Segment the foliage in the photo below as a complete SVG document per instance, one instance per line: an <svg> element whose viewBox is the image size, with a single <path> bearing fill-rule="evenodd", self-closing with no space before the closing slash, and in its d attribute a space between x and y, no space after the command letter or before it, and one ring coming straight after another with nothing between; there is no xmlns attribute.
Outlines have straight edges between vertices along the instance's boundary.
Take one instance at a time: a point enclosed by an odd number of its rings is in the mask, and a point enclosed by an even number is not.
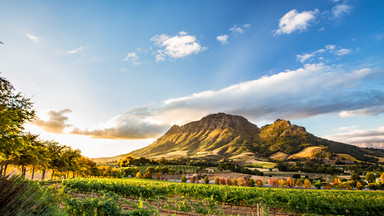
<svg viewBox="0 0 384 216"><path fill-rule="evenodd" d="M118 197L114 192L109 192L100 198L91 198L87 197L83 200L76 198L67 198L65 201L66 206L65 210L71 215L84 215L95 216L102 215L106 216L111 215L122 215L121 207L118 206Z"/></svg>
<svg viewBox="0 0 384 216"><path fill-rule="evenodd" d="M185 183L187 180L187 179L184 174L181 178L181 182Z"/></svg>
<svg viewBox="0 0 384 216"><path fill-rule="evenodd" d="M214 182L214 184L219 185L220 184L220 180L219 177L215 177Z"/></svg>
<svg viewBox="0 0 384 216"><path fill-rule="evenodd" d="M374 174L372 172L368 172L365 177L368 182L370 183L375 182L376 178Z"/></svg>
<svg viewBox="0 0 384 216"><path fill-rule="evenodd" d="M41 187L35 182L24 179L24 177L19 175L4 175L0 177L0 215L64 215L64 213L61 213L58 206L59 202L58 197L53 190L47 187Z"/></svg>
<svg viewBox="0 0 384 216"><path fill-rule="evenodd" d="M177 196L188 196L195 199L203 199L210 198L219 203L238 206L243 205L254 206L261 203L268 207L278 208L282 211L294 214L304 215L381 215L384 210L384 192L357 191L337 190L292 190L277 188L257 188L199 184L186 184L131 178L133 179L69 179L63 181L63 187L76 189L80 192L103 191L112 191L117 194L124 196L150 198L161 196L166 196L170 197ZM307 183L311 182L307 179Z"/></svg>

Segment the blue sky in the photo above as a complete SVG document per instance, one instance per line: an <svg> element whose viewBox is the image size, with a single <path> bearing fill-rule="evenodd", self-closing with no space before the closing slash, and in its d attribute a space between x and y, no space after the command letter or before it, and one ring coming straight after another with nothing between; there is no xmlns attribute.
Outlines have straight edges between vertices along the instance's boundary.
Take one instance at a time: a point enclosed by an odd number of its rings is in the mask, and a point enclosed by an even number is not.
<svg viewBox="0 0 384 216"><path fill-rule="evenodd" d="M379 0L278 1L55 1L0 1L0 42L0 74L11 81L16 88L34 101L38 119L26 128L46 139L55 139L61 143L81 149L84 154L91 157L119 155L150 144L173 124L182 124L199 119L207 114L221 112L242 115L260 127L279 118L289 119L293 123L306 127L309 132L326 138L362 146L384 147L384 95L383 91L384 77L384 2Z"/></svg>

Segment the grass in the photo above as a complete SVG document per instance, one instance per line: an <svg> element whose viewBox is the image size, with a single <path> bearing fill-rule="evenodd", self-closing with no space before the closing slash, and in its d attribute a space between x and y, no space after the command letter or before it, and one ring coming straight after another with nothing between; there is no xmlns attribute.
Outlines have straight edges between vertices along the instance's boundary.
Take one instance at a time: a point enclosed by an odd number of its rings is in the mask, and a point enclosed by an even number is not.
<svg viewBox="0 0 384 216"><path fill-rule="evenodd" d="M270 162L258 161L258 162L251 164L246 165L246 167L253 168L263 168L267 169L274 168L276 167L276 163Z"/></svg>

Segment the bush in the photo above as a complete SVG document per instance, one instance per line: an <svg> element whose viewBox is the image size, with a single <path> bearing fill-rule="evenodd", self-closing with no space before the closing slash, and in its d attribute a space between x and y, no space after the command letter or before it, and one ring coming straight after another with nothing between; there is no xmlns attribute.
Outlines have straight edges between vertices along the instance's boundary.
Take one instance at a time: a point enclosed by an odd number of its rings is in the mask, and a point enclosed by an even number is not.
<svg viewBox="0 0 384 216"><path fill-rule="evenodd" d="M262 187L263 186L263 182L259 179L256 181L256 184L258 187Z"/></svg>
<svg viewBox="0 0 384 216"><path fill-rule="evenodd" d="M253 178L250 178L249 181L249 185L250 187L254 187L255 186L255 182Z"/></svg>
<svg viewBox="0 0 384 216"><path fill-rule="evenodd" d="M220 180L219 177L215 177L214 181L216 185L219 185L220 184Z"/></svg>
<svg viewBox="0 0 384 216"><path fill-rule="evenodd" d="M46 187L42 187L37 183L23 178L25 177L18 175L4 175L0 177L0 215L65 215L60 210L58 206L59 204L59 197L52 188Z"/></svg>
<svg viewBox="0 0 384 216"><path fill-rule="evenodd" d="M187 180L187 179L184 174L181 178L181 182L185 183Z"/></svg>
<svg viewBox="0 0 384 216"><path fill-rule="evenodd" d="M204 182L205 184L209 184L209 180L207 176L204 177Z"/></svg>

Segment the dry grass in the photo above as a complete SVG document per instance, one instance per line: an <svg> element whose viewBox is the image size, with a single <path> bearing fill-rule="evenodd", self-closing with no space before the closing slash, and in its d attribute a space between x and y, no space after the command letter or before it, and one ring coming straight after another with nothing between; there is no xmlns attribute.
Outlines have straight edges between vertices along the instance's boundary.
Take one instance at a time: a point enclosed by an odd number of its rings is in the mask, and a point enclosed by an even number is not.
<svg viewBox="0 0 384 216"><path fill-rule="evenodd" d="M283 160L287 158L288 156L288 154L281 152L277 152L268 157L274 160Z"/></svg>
<svg viewBox="0 0 384 216"><path fill-rule="evenodd" d="M308 147L299 152L288 157L288 159L307 158L309 158L313 156L313 154L321 150L322 148L318 146L311 146L313 147Z"/></svg>

